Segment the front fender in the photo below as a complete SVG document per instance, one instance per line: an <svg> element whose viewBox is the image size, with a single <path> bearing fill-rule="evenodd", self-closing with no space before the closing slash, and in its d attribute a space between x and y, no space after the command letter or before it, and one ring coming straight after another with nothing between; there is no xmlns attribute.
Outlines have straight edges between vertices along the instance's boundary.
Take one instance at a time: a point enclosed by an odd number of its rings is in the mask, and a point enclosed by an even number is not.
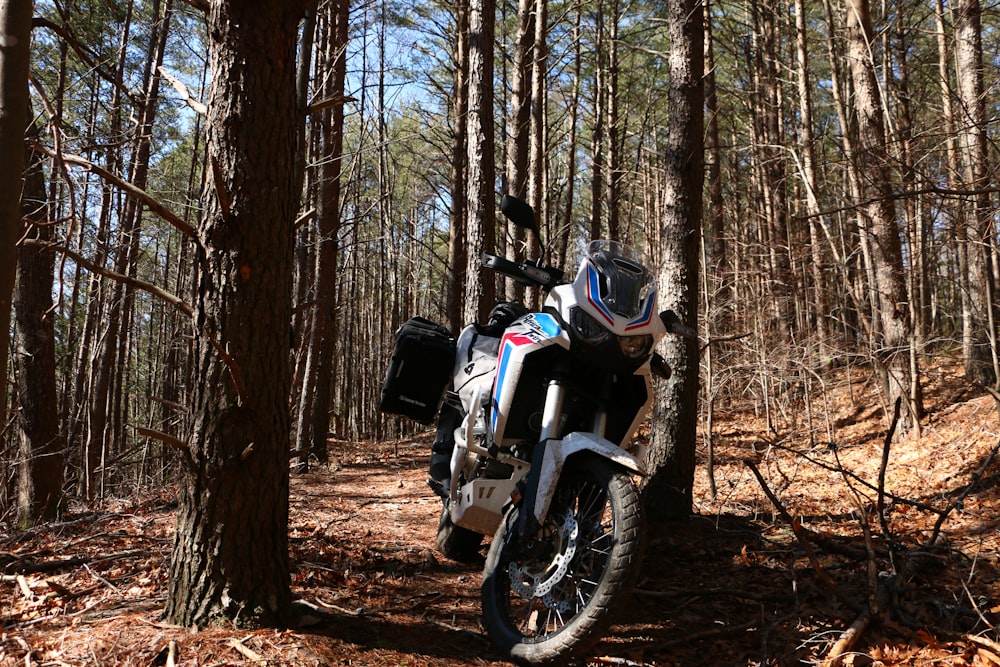
<svg viewBox="0 0 1000 667"><path fill-rule="evenodd" d="M636 474L646 475L643 463L610 441L592 433L574 432L559 440L549 440L546 445L538 482L538 488L534 510L535 518L542 524L551 504L557 484L567 460L573 455L584 451L588 451L608 460L609 464L619 466Z"/></svg>

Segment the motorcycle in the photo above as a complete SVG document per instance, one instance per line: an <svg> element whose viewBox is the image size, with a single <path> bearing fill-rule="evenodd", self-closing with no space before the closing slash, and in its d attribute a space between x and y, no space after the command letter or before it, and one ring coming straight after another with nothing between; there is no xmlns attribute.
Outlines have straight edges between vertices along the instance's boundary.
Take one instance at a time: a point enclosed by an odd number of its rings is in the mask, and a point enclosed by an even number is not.
<svg viewBox="0 0 1000 667"><path fill-rule="evenodd" d="M631 448L631 439L652 406L651 376L669 377L670 368L652 348L668 332L696 336L671 311L657 312L653 277L637 253L614 241L593 241L573 281L565 282L559 269L543 264L545 252L530 205L506 195L500 209L509 220L540 238L541 257L519 263L486 253L482 265L546 294L542 312L528 312L519 304L498 304L487 325L469 324L455 341L447 331L417 317L400 329L382 397L382 410L409 415L427 424L440 408L429 482L444 499L437 537L439 551L452 559L469 560L477 556L483 537L493 535L484 566L481 595L483 625L493 645L508 658L526 665L554 664L579 657L600 640L633 587L641 564L644 520L635 478L645 474L641 447Z"/></svg>

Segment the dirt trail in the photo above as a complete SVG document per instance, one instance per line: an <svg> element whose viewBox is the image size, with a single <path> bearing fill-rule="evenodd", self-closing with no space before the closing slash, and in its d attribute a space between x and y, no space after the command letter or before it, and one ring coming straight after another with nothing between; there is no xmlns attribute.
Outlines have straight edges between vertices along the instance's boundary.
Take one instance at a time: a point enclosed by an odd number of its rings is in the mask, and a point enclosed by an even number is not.
<svg viewBox="0 0 1000 667"><path fill-rule="evenodd" d="M794 665L818 663L869 602L869 564L879 582L892 580L889 547L897 564L913 561L913 577L895 589L890 613L864 633L849 664L922 665L999 665L1000 651L1000 462L990 458L1000 438L995 410L989 397L954 401L958 386L941 383L928 392L931 411L920 441L906 440L894 446L886 476L888 541L873 508L885 423L872 402L846 400L847 390L831 394L829 419L838 447L809 441L802 414L790 416L781 437L746 410L717 417L717 499L708 499L704 468L699 468L695 493L696 515L686 522L658 526L648 545L645 571L633 601L589 665ZM481 566L451 563L432 550L440 505L424 483L429 446L426 435L406 443L335 443L331 467L292 478L290 535L293 591L311 610L298 628L246 632L217 628L195 632L161 623L175 506L169 489L156 496L110 501L97 510L76 509L60 524L0 539L0 665L209 665L242 664L430 666L502 665L480 631L478 593ZM752 459L783 506L808 533L815 560L811 562L788 522L782 520L745 463ZM922 549L939 517L927 507L946 509L957 502L944 522L939 546ZM859 519L859 501L873 536L867 544Z"/></svg>

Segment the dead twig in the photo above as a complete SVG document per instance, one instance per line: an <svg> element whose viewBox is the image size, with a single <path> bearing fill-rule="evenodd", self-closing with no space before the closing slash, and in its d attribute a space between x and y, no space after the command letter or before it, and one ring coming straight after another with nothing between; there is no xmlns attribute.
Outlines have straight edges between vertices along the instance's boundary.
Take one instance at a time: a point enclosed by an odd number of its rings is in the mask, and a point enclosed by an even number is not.
<svg viewBox="0 0 1000 667"><path fill-rule="evenodd" d="M151 438L159 441L186 454L190 454L190 450L187 443L175 437L165 433L137 425L132 426L139 435Z"/></svg>
<svg viewBox="0 0 1000 667"><path fill-rule="evenodd" d="M879 520L884 536L889 541L891 537L885 513L885 478L888 465L891 444L899 421L901 404L901 397L897 397L894 406L892 422L883 442L883 448L878 477L877 490L877 500L876 507Z"/></svg>
<svg viewBox="0 0 1000 667"><path fill-rule="evenodd" d="M90 272L129 286L157 297L169 303L189 317L193 317L194 309L177 296L162 288L144 280L116 272L98 265L76 252L64 246L58 244L30 239L26 239L21 242L23 246L28 246L55 252L69 258Z"/></svg>
<svg viewBox="0 0 1000 667"><path fill-rule="evenodd" d="M162 65L158 70L161 76L167 80L185 103L198 114L202 116L207 115L208 109L205 104L195 99L190 93L186 85L177 78L168 72Z"/></svg>

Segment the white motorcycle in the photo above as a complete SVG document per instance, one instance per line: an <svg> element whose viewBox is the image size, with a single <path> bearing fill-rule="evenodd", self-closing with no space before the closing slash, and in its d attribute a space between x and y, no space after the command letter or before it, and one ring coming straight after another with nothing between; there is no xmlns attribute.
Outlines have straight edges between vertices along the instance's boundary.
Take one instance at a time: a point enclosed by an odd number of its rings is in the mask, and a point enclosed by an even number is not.
<svg viewBox="0 0 1000 667"><path fill-rule="evenodd" d="M548 293L541 312L528 313L520 304L499 304L487 325L471 324L454 341L445 330L417 317L400 330L382 397L382 409L429 422L442 401L429 481L444 500L437 541L442 554L461 561L476 557L484 535L493 535L484 569L481 596L484 627L495 646L512 660L529 665L553 664L579 657L600 639L633 586L640 568L644 522L634 475L644 475L643 452L630 447L631 438L648 413L652 402L651 373L668 378L670 369L652 348L668 330L683 335L693 335L670 310L658 314L652 276L636 252L613 241L593 241L572 283L562 283L563 272L537 260L518 263L484 254L483 266ZM500 208L514 223L538 235L533 211L528 204L507 195Z"/></svg>

